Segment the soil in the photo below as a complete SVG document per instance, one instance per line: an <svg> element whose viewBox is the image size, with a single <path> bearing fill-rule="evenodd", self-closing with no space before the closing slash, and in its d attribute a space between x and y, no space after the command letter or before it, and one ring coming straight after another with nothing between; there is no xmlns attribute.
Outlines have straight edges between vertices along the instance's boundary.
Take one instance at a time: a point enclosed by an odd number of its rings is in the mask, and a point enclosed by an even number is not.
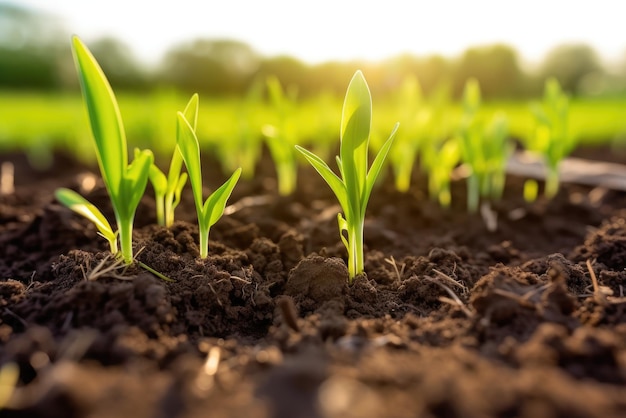
<svg viewBox="0 0 626 418"><path fill-rule="evenodd" d="M95 170L58 155L50 171L32 171L21 155L3 155L16 166L15 193L0 197L0 364L18 366L19 380L10 396L9 366L0 374L0 402L4 402L3 417L270 417L279 418L400 417L595 417L626 417L626 193L565 183L555 200L526 203L522 198L522 178L508 177L505 197L491 207L498 220L496 231L489 231L480 215L465 213L463 181L453 183L453 206L445 211L427 198L425 179L417 172L410 192L397 193L388 177L373 191L365 224L366 273L349 284L344 249L336 227L337 201L316 173L303 166L295 194L278 197L271 163L265 158L253 179L242 179L230 199L229 213L211 228L209 258L199 260L194 204L187 188L172 228L156 226L150 187L137 212L134 240L138 259L173 280L165 281L139 267L117 265L91 223L53 201L53 190L61 185L79 190L95 178L95 186L82 194L111 216L110 202ZM215 162L205 161L207 183L212 189L225 179Z"/></svg>

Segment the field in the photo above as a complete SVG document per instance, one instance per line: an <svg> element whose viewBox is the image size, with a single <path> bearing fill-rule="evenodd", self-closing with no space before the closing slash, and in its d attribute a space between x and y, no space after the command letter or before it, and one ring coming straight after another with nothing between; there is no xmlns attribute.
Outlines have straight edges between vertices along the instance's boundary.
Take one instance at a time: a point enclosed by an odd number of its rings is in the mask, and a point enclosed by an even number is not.
<svg viewBox="0 0 626 418"><path fill-rule="evenodd" d="M65 152L81 161L95 162L86 112L79 93L31 93L0 91L0 149L6 152L15 150L31 154L34 164L44 166L55 151ZM200 109L198 136L202 146L217 153L240 152L255 148L262 139L264 125L277 124L276 111L268 101L260 98L203 99ZM158 91L145 94L117 94L128 138L134 146L153 149L160 156L168 158L175 141L175 110L183 108L189 97L179 92L171 91ZM626 98L577 99L571 102L571 129L579 138L581 145L604 143L626 146L626 120L623 115L626 107ZM295 103L289 115L290 124L296 127L293 142L306 146L313 144L331 148L337 146L342 98L325 95L321 96ZM481 107L480 112L485 120L497 112L504 112L509 122L511 136L520 139L532 136L533 116L530 110L530 101L512 102L488 102ZM389 98L377 101L374 96L374 131L386 131L398 120L402 126L411 124L400 118L407 113L407 108L415 112L432 109L436 106L422 99L408 104ZM454 131L462 112L460 103L447 100L440 111L446 118L426 123L423 130L444 136ZM418 132L417 137L423 136L425 132Z"/></svg>
<svg viewBox="0 0 626 418"><path fill-rule="evenodd" d="M78 95L4 93L0 93L0 162L15 168L14 191L0 193L0 406L5 417L328 417L582 417L615 418L626 416L626 269L625 191L599 186L565 183L550 197L542 179L536 196L528 197L529 179L506 173L503 194L480 195L480 210L470 211L472 199L467 167L476 162L458 155L438 184L431 180L444 169L444 138L462 136L468 119L482 129L501 111L508 122L500 151L524 148L537 125L528 102L482 103L475 114L467 110L468 101L373 97L372 156L378 151L397 120L401 125L379 182L374 187L365 218L365 274L349 280L346 249L337 228L338 200L312 167L292 150L296 144L313 150L330 164L338 151L343 98L323 96L296 103L286 95L272 98L200 99L197 133L200 142L205 190L215 190L238 165L245 168L221 219L211 229L208 258L199 258L197 214L191 189L185 187L173 226L156 225L154 196L150 184L140 202L134 226L136 259L167 277L165 281L135 264L127 266L115 261L94 225L54 200L57 187L76 189L113 221L113 208L96 164L93 142L83 102ZM177 138L176 111L184 108L189 97L172 91L118 96L130 147L153 149L158 165L166 168ZM571 100L568 130L579 142L575 155L626 163L626 98ZM298 163L290 172L291 157Z"/></svg>

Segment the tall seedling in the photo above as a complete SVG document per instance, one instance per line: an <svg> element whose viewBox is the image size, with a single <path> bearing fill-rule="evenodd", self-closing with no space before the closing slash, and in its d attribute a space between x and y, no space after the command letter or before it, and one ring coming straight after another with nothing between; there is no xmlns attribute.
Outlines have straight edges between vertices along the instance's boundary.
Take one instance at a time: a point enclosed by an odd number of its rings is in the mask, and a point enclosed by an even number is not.
<svg viewBox="0 0 626 418"><path fill-rule="evenodd" d="M226 203L232 192L241 174L242 169L238 168L225 183L216 190L204 201L203 194L201 164L199 145L194 129L185 117L184 113L178 112L177 127L177 144L188 172L191 185L198 218L199 236L199 250L201 258L206 258L208 254L209 232L211 227L220 219L224 212Z"/></svg>
<svg viewBox="0 0 626 418"><path fill-rule="evenodd" d="M152 151L146 150L137 152L133 161L129 165L125 134L119 109L113 92L102 70L91 53L78 37L74 36L72 40L72 48L85 104L87 108L96 151L97 160L114 212L118 230L114 232L100 211L75 192L64 189L60 189L55 193L59 201L94 222L103 236L109 241L112 252L117 253L116 234L119 239L121 256L126 263L131 263L133 259L132 236L133 223L136 210L147 185L150 167L154 161Z"/></svg>
<svg viewBox="0 0 626 418"><path fill-rule="evenodd" d="M339 171L338 177L323 160L311 152L299 146L296 147L324 179L337 197L343 212L338 214L338 221L341 238L348 251L348 268L350 280L364 272L363 230L366 207L374 184L379 174L394 139L398 124L394 128L391 134L379 151L368 171L368 151L371 127L372 105L370 90L361 71L356 71L348 87L343 106L340 139L340 156L335 157Z"/></svg>

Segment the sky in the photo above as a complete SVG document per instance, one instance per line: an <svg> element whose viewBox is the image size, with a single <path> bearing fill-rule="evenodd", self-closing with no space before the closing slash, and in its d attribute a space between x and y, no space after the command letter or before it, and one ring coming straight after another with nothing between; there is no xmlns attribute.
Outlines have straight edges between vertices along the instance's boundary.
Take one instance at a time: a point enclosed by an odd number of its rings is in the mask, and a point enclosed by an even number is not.
<svg viewBox="0 0 626 418"><path fill-rule="evenodd" d="M559 44L581 42L591 44L605 61L617 61L626 57L626 33L623 29L626 12L626 2L615 0L578 1L546 0L509 1L503 0L387 0L383 1L325 0L310 1L282 0L168 0L118 0L98 1L54 0L11 0L15 3L51 13L60 17L69 33L76 34L87 42L110 34L129 45L138 58L147 63L156 63L167 49L180 43L198 38L224 38L244 41L263 56L290 55L309 63L355 59L378 60L404 53L423 55L437 53L447 56L456 56L469 47L499 43L505 43L517 48L524 63L539 62L550 49Z"/></svg>

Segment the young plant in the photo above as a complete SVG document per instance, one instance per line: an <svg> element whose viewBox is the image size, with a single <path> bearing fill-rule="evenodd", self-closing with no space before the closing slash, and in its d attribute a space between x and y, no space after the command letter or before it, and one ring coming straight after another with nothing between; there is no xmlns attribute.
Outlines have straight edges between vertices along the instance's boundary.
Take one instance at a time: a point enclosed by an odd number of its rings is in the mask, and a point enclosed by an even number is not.
<svg viewBox="0 0 626 418"><path fill-rule="evenodd" d="M157 221L159 225L168 227L172 225L174 221L174 211L180 202L182 190L186 183L188 177L187 173L181 173L182 165L183 161L177 145L175 145L167 177L154 163L150 166L149 179L154 189L155 195L157 215ZM197 122L198 106L198 95L194 94L188 103L183 113L195 132Z"/></svg>
<svg viewBox="0 0 626 418"><path fill-rule="evenodd" d="M407 192L410 187L413 170L419 150L422 145L426 135L431 116L431 112L423 96L421 85L415 76L407 76L401 84L397 93L392 99L392 105L393 113L398 115L402 124L402 128L396 137L394 146L389 155L389 160L395 176L395 185L397 190L401 192Z"/></svg>
<svg viewBox="0 0 626 418"><path fill-rule="evenodd" d="M558 81L554 78L549 78L545 84L543 102L533 104L532 109L536 123L534 135L530 138L527 144L528 150L538 153L543 156L547 169L544 195L549 199L553 198L559 191L559 164L575 148L577 140L570 130L569 121L569 98L562 90Z"/></svg>
<svg viewBox="0 0 626 418"><path fill-rule="evenodd" d="M57 194L61 202L94 222L100 231L110 243L111 251L117 254L117 248L113 238L116 234L119 239L121 256L126 264L133 262L132 232L135 213L148 181L149 171L154 159L152 152L147 150L137 152L134 160L129 165L125 134L119 109L113 92L103 72L94 57L78 37L74 36L72 42L74 56L84 100L86 104L95 145L97 159L104 183L111 200L118 230L114 233L99 210L78 195L74 195L66 190L60 190Z"/></svg>
<svg viewBox="0 0 626 418"><path fill-rule="evenodd" d="M206 258L208 255L208 241L210 228L220 219L223 214L226 203L232 192L241 174L242 168L236 169L229 179L203 202L203 197L201 163L199 146L195 131L182 112L178 112L177 127L177 144L188 172L194 198L197 213L199 230L199 249L201 258Z"/></svg>
<svg viewBox="0 0 626 418"><path fill-rule="evenodd" d="M394 128L391 134L379 151L368 171L368 152L371 127L372 105L370 90L361 71L356 71L348 87L343 106L340 136L340 156L335 157L339 170L338 177L323 160L311 152L301 147L296 147L328 184L338 199L344 214L338 213L338 221L341 239L348 251L348 268L350 280L364 272L363 235L364 220L366 208L372 189L382 167L394 139L398 124Z"/></svg>
<svg viewBox="0 0 626 418"><path fill-rule="evenodd" d="M279 80L275 77L269 77L267 80L267 86L270 100L278 116L276 125L266 125L263 129L263 133L267 140L268 147L276 168L279 194L283 196L289 195L295 190L297 179L297 161L294 146L295 128L289 117L293 112L293 100L284 92Z"/></svg>
<svg viewBox="0 0 626 418"><path fill-rule="evenodd" d="M467 206L469 212L476 212L481 197L491 200L500 200L504 186L506 174L506 165L514 147L508 136L508 123L503 114L496 114L487 126L478 118L477 113L480 106L481 97L479 83L472 78L466 84L463 98L464 108L463 118L458 136L460 143L462 160L469 170L469 175L467 179Z"/></svg>
<svg viewBox="0 0 626 418"><path fill-rule="evenodd" d="M458 164L460 160L460 148L458 138L452 138L444 141L440 140L432 140L427 142L422 148L422 164L428 173L428 189L430 198L435 200L444 208L449 208L451 204L451 193L450 186L454 169Z"/></svg>

